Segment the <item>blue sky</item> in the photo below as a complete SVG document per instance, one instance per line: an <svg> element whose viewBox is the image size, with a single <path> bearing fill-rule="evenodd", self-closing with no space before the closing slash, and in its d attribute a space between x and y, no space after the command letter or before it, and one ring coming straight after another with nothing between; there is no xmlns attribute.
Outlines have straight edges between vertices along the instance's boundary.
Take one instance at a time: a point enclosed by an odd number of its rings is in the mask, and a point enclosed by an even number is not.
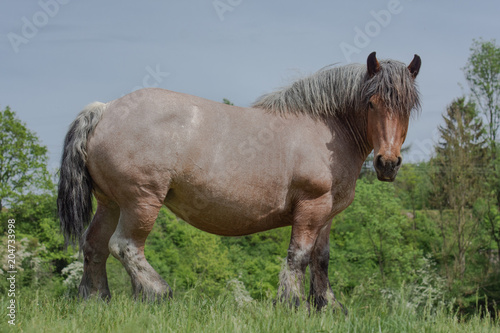
<svg viewBox="0 0 500 333"><path fill-rule="evenodd" d="M376 50L379 59L390 58L409 63L415 53L422 57L422 67L418 78L423 104L421 116L411 122L406 144L412 144L412 151L404 158L414 161L428 158L437 139L437 127L441 122L441 115L450 101L468 92L462 69L466 63L473 38L500 39L500 2L392 0L386 1L257 1L243 0L141 1L49 0L31 1L5 0L0 3L0 109L8 104L49 149L51 170L58 167L64 136L70 123L84 106L93 101L108 102L140 87L154 86L195 95L218 101L228 97L235 105L248 106L259 96L332 63L365 62L369 53Z"/></svg>

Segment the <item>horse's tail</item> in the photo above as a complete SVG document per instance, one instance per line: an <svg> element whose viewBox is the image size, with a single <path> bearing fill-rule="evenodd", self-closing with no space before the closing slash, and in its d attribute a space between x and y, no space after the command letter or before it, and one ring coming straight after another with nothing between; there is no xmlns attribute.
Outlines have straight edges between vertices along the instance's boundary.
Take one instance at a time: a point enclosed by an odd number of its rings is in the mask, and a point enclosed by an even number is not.
<svg viewBox="0 0 500 333"><path fill-rule="evenodd" d="M74 244L80 241L84 230L89 223L92 215L92 198L93 182L86 165L87 157L87 141L102 116L107 104L95 102L85 107L79 114L70 126L68 133L66 134L61 162L60 177L58 188L58 193L57 204L60 221L61 230L64 235L66 246L69 243Z"/></svg>

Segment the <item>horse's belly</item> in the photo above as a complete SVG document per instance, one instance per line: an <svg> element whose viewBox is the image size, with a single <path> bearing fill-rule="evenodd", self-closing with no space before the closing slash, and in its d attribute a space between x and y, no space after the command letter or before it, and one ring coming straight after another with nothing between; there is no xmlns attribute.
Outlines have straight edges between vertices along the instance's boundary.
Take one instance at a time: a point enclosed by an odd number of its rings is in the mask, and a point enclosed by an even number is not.
<svg viewBox="0 0 500 333"><path fill-rule="evenodd" d="M182 195L173 191L168 194L164 204L175 214L188 223L201 230L218 235L231 236L238 236L245 235L285 226L291 225L292 220L290 210L287 209L286 200L271 200L263 198L256 200L252 198L248 198L244 202L233 200L227 198L223 199L219 198L216 200L207 195L199 193L191 193Z"/></svg>
<svg viewBox="0 0 500 333"><path fill-rule="evenodd" d="M188 218L186 222L199 229L214 234L225 236L241 236L255 233L277 228L291 225L290 219L285 219L280 216L276 218L272 219L267 218L263 220L251 220L245 219L239 216L230 217L226 220L222 220L218 218L213 219L212 215L205 217L196 217Z"/></svg>

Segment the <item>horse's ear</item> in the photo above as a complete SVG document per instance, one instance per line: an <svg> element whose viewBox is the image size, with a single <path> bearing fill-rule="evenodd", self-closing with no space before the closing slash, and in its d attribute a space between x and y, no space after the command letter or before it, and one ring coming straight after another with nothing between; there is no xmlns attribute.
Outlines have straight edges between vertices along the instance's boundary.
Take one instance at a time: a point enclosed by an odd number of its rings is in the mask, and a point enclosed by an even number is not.
<svg viewBox="0 0 500 333"><path fill-rule="evenodd" d="M413 78L416 78L417 74L418 75L420 67L421 67L421 58L416 54L415 54L413 59L409 66L408 65L408 70L409 70Z"/></svg>
<svg viewBox="0 0 500 333"><path fill-rule="evenodd" d="M367 68L369 76L371 77L377 73L379 70L380 72L380 65L376 57L376 52L373 52L368 56L367 61Z"/></svg>

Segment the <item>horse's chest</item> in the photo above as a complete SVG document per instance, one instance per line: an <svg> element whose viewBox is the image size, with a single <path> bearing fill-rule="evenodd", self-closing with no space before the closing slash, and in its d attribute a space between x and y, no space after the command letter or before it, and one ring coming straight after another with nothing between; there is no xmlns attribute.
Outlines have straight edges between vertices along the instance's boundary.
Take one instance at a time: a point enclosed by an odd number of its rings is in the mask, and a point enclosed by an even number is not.
<svg viewBox="0 0 500 333"><path fill-rule="evenodd" d="M332 206L332 210L335 215L339 213L345 209L351 204L354 199L355 193L355 181L353 182L341 181L343 182L339 182L332 187L332 199L333 203Z"/></svg>

